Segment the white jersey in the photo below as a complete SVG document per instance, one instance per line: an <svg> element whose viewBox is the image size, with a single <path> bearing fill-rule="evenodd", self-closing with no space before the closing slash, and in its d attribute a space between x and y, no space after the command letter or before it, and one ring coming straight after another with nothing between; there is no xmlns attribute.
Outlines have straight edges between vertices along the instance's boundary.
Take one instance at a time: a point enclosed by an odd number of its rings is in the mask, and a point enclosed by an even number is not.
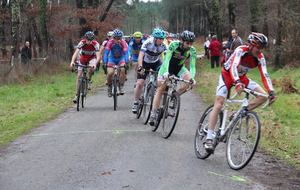
<svg viewBox="0 0 300 190"><path fill-rule="evenodd" d="M147 63L153 63L157 62L160 58L160 55L167 49L165 44L163 43L160 45L159 46L155 45L155 39L152 37L150 37L144 42L141 48L141 50L144 54L144 59L143 61Z"/></svg>

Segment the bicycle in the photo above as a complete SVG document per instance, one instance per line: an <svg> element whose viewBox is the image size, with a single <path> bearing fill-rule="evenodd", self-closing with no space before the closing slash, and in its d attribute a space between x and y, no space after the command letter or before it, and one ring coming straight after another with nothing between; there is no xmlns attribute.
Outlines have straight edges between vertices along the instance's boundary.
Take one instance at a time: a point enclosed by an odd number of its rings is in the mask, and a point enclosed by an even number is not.
<svg viewBox="0 0 300 190"><path fill-rule="evenodd" d="M163 97L162 106L158 109L159 111L157 120L154 126L152 126L152 131L155 132L159 126L162 119L162 137L166 139L170 137L172 133L175 128L179 114L180 108L180 96L178 92L176 91L177 89L178 82L182 82L190 85L190 86L185 92L191 89L192 89L192 85L191 81L185 80L172 75L173 76L169 76L167 82L166 80L167 85L166 89L163 95Z"/></svg>
<svg viewBox="0 0 300 190"><path fill-rule="evenodd" d="M138 103L137 115L137 119L139 119L141 115L143 119L143 123L146 125L147 124L150 117L154 97L156 88L157 71L149 70L148 70L145 72L149 72L144 82L144 90L143 94L140 99Z"/></svg>
<svg viewBox="0 0 300 190"><path fill-rule="evenodd" d="M260 128L261 126L259 118L255 112L246 110L249 103L249 95L258 96L268 97L267 95L245 88L243 92L245 93L245 97L242 99L234 99L237 95L236 93L231 99L229 93L221 111L218 116L216 127L214 134L214 147L216 148L219 143L222 142L226 143L226 156L228 164L231 168L235 170L239 170L245 167L250 161L254 155L258 145L260 137ZM215 152L206 152L204 145L206 139L208 127L208 121L209 115L213 108L213 105L210 105L205 111L201 117L198 127L195 134L194 144L194 148L196 156L200 159L205 159L209 157L209 156ZM231 104L239 104L240 108L236 111L232 113L228 119L228 115L229 108ZM263 108L269 103L267 102Z"/></svg>
<svg viewBox="0 0 300 190"><path fill-rule="evenodd" d="M84 108L84 103L87 95L88 89L88 80L87 76L88 68L91 68L91 66L78 64L75 64L76 69L77 68L79 67L83 68L83 72L82 76L80 76L78 83L78 87L76 95L77 95L77 111L81 110L80 109L80 104L81 102L81 107Z"/></svg>
<svg viewBox="0 0 300 190"><path fill-rule="evenodd" d="M120 66L114 65L113 70L114 68L114 73L112 79L112 92L114 104L114 111L116 111L117 105L117 100L119 95L123 95L119 93L118 94L119 79L120 73L120 69L122 68L118 67Z"/></svg>

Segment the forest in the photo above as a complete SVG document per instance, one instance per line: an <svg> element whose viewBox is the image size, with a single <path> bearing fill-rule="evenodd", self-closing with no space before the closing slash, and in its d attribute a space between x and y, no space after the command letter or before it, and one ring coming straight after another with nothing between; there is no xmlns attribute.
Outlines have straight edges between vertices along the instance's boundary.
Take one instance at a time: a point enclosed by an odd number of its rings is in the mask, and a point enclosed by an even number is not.
<svg viewBox="0 0 300 190"><path fill-rule="evenodd" d="M217 34L219 40L225 40L230 34L231 29L236 28L244 40L251 31L263 32L269 38L268 59L275 67L281 68L287 65L300 67L300 29L300 5L299 0L282 1L278 0L247 0L243 1L233 0L183 0L179 1L167 0L159 0L146 2L137 0L16 0L0 0L0 64L12 64L12 59L16 61L19 56L20 50L26 40L31 44L33 58L47 58L49 62L68 61L78 41L86 30L93 30L101 43L107 32L115 28L121 28L127 36L136 31L141 31L149 34L153 28L158 26L169 32L177 33L187 29L193 31L201 42L210 34Z"/></svg>

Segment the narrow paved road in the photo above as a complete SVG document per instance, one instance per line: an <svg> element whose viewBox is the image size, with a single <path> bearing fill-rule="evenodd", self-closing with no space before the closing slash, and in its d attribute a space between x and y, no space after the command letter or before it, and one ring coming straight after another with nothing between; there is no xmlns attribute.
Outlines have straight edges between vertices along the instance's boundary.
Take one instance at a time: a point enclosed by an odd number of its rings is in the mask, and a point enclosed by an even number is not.
<svg viewBox="0 0 300 190"><path fill-rule="evenodd" d="M55 119L34 130L30 134L24 135L0 152L0 190L7 190L74 190L85 189L90 190L107 189L111 190L124 189L149 190L197 190L201 189L210 190L220 189L224 190L241 189L267 189L265 187L241 171L234 171L229 168L226 162L224 150L219 146L215 154L205 161L197 159L194 153L193 145L194 133L200 116L205 106L197 95L192 92L182 95L182 105L178 123L173 135L167 140L162 138L159 131L154 133L131 113L130 109L133 95L133 73L130 73L126 86L127 94L119 98L119 107L117 111L113 111L113 100L107 97L106 88L100 88L96 94L88 97L85 111L76 112L74 107L68 110Z"/></svg>

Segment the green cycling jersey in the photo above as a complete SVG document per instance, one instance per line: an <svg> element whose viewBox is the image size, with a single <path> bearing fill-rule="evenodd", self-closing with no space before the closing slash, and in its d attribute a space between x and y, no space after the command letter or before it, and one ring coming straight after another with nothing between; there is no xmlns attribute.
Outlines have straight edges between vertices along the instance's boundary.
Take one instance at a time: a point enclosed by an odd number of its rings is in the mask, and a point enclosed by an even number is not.
<svg viewBox="0 0 300 190"><path fill-rule="evenodd" d="M164 58L164 61L159 71L159 75L163 75L163 74L168 72L172 74L178 75L179 72L180 74L182 70L187 70L187 61L189 58L189 69L191 78L194 79L196 72L196 66L195 68L197 54L196 50L193 46L188 50L184 50L182 47L182 42L178 41L172 41L167 50L166 54Z"/></svg>

